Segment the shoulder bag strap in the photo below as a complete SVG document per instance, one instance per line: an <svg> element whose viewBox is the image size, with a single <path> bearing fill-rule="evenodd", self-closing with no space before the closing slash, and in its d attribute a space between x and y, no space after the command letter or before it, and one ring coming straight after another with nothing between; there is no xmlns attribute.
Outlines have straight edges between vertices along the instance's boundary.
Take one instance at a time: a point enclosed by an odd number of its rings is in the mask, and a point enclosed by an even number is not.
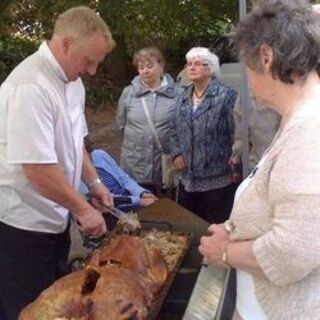
<svg viewBox="0 0 320 320"><path fill-rule="evenodd" d="M158 147L162 152L163 150L163 149L158 135L156 131L153 123L151 119L150 115L145 98L143 97L141 97L141 100L144 111L148 122L148 124L151 130L152 135L155 140Z"/></svg>

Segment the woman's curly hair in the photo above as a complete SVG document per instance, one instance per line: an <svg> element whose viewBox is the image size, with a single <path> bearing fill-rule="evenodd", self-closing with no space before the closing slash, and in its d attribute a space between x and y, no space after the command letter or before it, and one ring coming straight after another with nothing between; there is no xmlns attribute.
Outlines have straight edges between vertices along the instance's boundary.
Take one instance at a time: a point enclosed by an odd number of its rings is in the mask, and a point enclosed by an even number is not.
<svg viewBox="0 0 320 320"><path fill-rule="evenodd" d="M273 77L277 78L286 83L293 83L297 78L303 82L310 71L315 70L320 76L320 18L312 8L308 1L300 0L266 0L257 2L252 11L244 20L240 22L236 32L234 40L238 49L240 60L253 69L261 69L260 50L262 45L266 45L272 49L273 53L273 59L271 70Z"/></svg>

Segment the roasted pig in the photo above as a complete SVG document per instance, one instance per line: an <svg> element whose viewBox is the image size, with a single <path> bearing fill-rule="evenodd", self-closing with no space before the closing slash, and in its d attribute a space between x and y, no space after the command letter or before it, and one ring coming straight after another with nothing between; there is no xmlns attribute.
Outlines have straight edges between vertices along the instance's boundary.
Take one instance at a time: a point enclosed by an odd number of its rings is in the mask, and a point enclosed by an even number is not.
<svg viewBox="0 0 320 320"><path fill-rule="evenodd" d="M18 320L101 320L105 319L114 320L141 320L146 319L148 311L146 297L144 290L135 274L130 270L119 267L115 267L93 268L89 266L82 271L75 272L68 275L55 282L52 286L47 289L32 303L23 310Z"/></svg>
<svg viewBox="0 0 320 320"><path fill-rule="evenodd" d="M158 249L152 247L144 243L140 238L136 236L118 235L113 238L108 245L98 250L92 258L94 260L98 260L99 266L103 266L112 263L130 270L141 277L141 282L144 286L150 295L151 300L156 299L158 293L163 286L168 276L168 268L165 260Z"/></svg>

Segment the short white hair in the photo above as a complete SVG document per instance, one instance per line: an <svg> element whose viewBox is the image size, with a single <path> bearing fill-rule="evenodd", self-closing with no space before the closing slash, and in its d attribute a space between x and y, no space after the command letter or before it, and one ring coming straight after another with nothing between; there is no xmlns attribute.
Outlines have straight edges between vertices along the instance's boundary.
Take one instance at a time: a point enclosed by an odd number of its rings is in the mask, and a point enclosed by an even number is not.
<svg viewBox="0 0 320 320"><path fill-rule="evenodd" d="M205 47L192 47L187 53L185 57L186 57L187 62L191 60L197 59L203 61L201 62L207 63L210 70L211 74L219 75L220 73L220 65L218 56L216 55L207 48Z"/></svg>

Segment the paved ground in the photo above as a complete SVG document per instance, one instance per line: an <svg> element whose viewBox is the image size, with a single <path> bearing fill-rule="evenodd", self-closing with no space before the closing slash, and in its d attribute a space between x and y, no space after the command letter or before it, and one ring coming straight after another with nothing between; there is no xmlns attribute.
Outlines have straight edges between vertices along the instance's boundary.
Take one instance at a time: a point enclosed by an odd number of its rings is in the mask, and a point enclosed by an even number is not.
<svg viewBox="0 0 320 320"><path fill-rule="evenodd" d="M95 110L91 108L86 108L86 116L88 124L89 129L89 133L90 139L94 148L101 148L109 152L118 162L120 151L121 141L121 137L118 130L115 122L116 110L116 106L104 106L106 107Z"/></svg>

